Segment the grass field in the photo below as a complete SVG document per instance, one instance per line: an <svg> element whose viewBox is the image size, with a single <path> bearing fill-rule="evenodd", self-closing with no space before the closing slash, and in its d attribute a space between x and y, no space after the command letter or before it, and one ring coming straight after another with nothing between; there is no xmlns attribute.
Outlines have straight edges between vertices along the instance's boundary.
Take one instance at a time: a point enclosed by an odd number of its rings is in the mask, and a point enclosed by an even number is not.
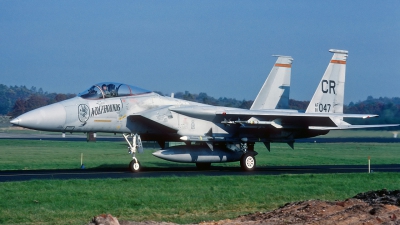
<svg viewBox="0 0 400 225"><path fill-rule="evenodd" d="M86 142L25 140L12 140L0 139L0 170L20 170L43 169L74 169L80 167L81 154L83 154L83 162L87 168L127 168L131 158L127 151L127 147L125 142ZM372 164L400 164L400 156L399 152L400 144L396 143L323 143L301 143L295 144L295 150L291 149L288 145L274 142L271 146L271 152L267 151L263 144L256 144L255 149L260 154L256 157L258 166L301 165L365 165L370 155ZM171 166L194 167L194 164L188 164L174 163L159 159L150 154L156 150L148 149L142 154L137 155L143 167L167 167ZM219 164L218 165L239 167L239 162Z"/></svg>
<svg viewBox="0 0 400 225"><path fill-rule="evenodd" d="M351 197L360 192L385 188L390 190L399 189L400 173L378 173L366 174L340 174L306 175L252 176L196 177L180 177L137 179L77 180L50 180L22 182L0 183L0 224L86 224L93 216L104 213L109 213L123 220L130 220L141 221L145 220L168 221L180 223L190 223L231 218L248 213L260 211L264 212L278 207L288 202L312 199L333 200L340 200Z"/></svg>
<svg viewBox="0 0 400 225"><path fill-rule="evenodd" d="M360 192L385 188L390 189L400 189L400 174L395 173L362 174L321 174L258 176L247 175L242 176L204 177L176 177L137 179L46 180L0 183L0 224L86 224L93 216L103 213L109 213L121 219L141 221L145 220L168 221L183 223L189 223L230 218L257 211L267 211L278 207L288 202L312 199L334 200L349 198ZM84 163L87 168L126 168L131 158L124 142L74 142L11 140L0 140L0 170L41 169L66 169L79 168L81 152L84 156ZM261 145L256 145L258 165L330 165L367 164L367 157L371 156L371 164L400 164L400 144L390 143L381 144L373 143L340 143L334 144L304 143L295 145L295 151L285 144L272 144L270 153ZM195 165L174 163L155 158L151 154L152 150L148 150L138 156L144 167L194 166ZM223 165L239 167L239 163L228 163Z"/></svg>

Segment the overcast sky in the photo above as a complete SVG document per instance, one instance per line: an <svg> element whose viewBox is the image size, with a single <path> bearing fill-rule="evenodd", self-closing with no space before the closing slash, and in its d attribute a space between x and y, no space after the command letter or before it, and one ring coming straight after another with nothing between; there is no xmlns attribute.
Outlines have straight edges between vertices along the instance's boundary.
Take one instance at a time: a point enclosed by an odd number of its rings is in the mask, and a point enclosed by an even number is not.
<svg viewBox="0 0 400 225"><path fill-rule="evenodd" d="M347 66L345 102L364 100L369 96L378 97L400 97L400 1L293 1L98 1L43 1L0 1L0 84L34 86L49 92L78 93L99 82L114 81L168 93L186 90L193 93L204 92L215 97L229 97L250 100L254 99L275 62L274 54L293 56L291 91L290 97L297 100L310 100L325 70L332 55L328 50L332 48L349 50Z"/></svg>

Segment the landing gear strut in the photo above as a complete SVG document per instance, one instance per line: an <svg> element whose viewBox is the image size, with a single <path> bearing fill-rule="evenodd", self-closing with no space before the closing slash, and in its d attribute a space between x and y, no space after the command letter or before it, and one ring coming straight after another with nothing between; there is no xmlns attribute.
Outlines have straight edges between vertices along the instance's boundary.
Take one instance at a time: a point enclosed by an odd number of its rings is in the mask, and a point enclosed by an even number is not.
<svg viewBox="0 0 400 225"><path fill-rule="evenodd" d="M128 153L132 155L132 160L129 165L129 170L132 172L137 172L139 171L141 167L139 162L137 158L136 157L136 152L142 153L143 152L143 148L141 140L140 135L136 134L123 134L124 137L129 146L128 149ZM132 143L131 143L128 138L131 136L132 138Z"/></svg>

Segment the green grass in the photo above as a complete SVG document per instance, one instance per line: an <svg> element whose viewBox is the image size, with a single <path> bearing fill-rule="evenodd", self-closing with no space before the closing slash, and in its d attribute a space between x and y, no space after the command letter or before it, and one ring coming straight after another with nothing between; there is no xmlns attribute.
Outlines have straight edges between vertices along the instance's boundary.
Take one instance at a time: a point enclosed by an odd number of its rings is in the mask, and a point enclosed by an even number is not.
<svg viewBox="0 0 400 225"><path fill-rule="evenodd" d="M0 139L0 170L21 170L44 169L71 169L80 168L81 162L81 154L83 154L83 162L87 168L127 168L129 163L132 159L125 142L108 142L62 141L26 140L14 140ZM145 166L154 167L175 165L175 163L168 162L157 158L151 155L154 150L147 150L142 154L138 154L138 156ZM178 164L178 166L188 166L188 164Z"/></svg>
<svg viewBox="0 0 400 225"><path fill-rule="evenodd" d="M0 183L0 224L85 224L95 215L109 213L123 220L142 221L146 220L169 221L180 223L190 223L231 218L252 212L272 210L288 202L312 199L333 200L342 200L353 196L357 193L385 188L390 189L400 189L400 173L346 174L315 174L264 176L255 176L250 173L246 176L200 177L181 177L122 179L62 180L43 180ZM80 167L80 154L84 153L84 163L87 168L126 168L131 159L124 142L87 142L11 140L0 140L0 170L43 169L71 169ZM270 153L261 145L255 145L259 154L256 159L259 166L288 165L366 165L370 155L372 164L400 164L400 143L298 143L293 151L287 144L272 144ZM137 154L144 167L156 167L165 168L173 166L195 167L191 164L182 164L165 161L152 156L153 150L145 150L144 154ZM225 166L239 167L239 162L220 164Z"/></svg>
<svg viewBox="0 0 400 225"><path fill-rule="evenodd" d="M319 136L321 138L393 138L394 134L392 133L399 133L399 131L393 130L389 131L383 130L364 130L357 129L353 130L333 130L329 132L329 133L325 135Z"/></svg>
<svg viewBox="0 0 400 225"><path fill-rule="evenodd" d="M257 158L258 165L327 165L366 165L369 155L371 158L371 164L400 164L400 143L300 143L295 145L295 150L291 149L284 144L278 145L271 147L271 152L259 151L261 152Z"/></svg>
<svg viewBox="0 0 400 225"><path fill-rule="evenodd" d="M0 139L0 170L21 170L44 169L72 169L80 167L81 154L83 154L83 162L87 168L127 168L131 158L127 151L127 147L125 142L87 142L24 140L12 140ZM365 165L370 155L372 164L400 164L400 144L396 143L301 143L295 144L295 150L291 149L288 145L279 143L272 143L270 152L261 144L256 144L255 149L260 154L256 157L258 166L284 166L291 165L295 166L304 165ZM187 164L170 162L159 159L150 154L157 149L148 149L142 154L137 155L143 167L194 167L194 164ZM214 165L239 167L239 162L234 163L212 164Z"/></svg>
<svg viewBox="0 0 400 225"><path fill-rule="evenodd" d="M167 221L182 223L195 223L203 221L217 220L236 217L245 214L259 211L264 212L278 207L288 202L312 199L333 200L341 200L351 197L360 192L385 188L390 189L399 189L400 173L380 173L368 174L359 174L290 175L268 176L178 177L138 179L75 180L50 180L22 182L0 183L0 223L5 224L83 224L88 222L92 216L108 212L122 220L129 220L142 221L146 220Z"/></svg>

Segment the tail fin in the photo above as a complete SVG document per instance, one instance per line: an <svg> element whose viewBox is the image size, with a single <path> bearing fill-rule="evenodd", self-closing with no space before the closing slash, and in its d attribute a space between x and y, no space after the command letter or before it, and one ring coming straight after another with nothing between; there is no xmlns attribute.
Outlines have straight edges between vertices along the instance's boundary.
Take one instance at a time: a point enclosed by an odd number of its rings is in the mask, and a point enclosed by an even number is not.
<svg viewBox="0 0 400 225"><path fill-rule="evenodd" d="M274 109L278 108L285 109L289 109L289 98L290 86L291 70L291 66L293 58L289 56L280 56L276 55L278 58L266 80L251 107L250 110Z"/></svg>
<svg viewBox="0 0 400 225"><path fill-rule="evenodd" d="M348 51L344 50L339 50L331 49L330 52L334 53L334 54L320 82L306 111L306 113L343 113L344 95L345 74Z"/></svg>

